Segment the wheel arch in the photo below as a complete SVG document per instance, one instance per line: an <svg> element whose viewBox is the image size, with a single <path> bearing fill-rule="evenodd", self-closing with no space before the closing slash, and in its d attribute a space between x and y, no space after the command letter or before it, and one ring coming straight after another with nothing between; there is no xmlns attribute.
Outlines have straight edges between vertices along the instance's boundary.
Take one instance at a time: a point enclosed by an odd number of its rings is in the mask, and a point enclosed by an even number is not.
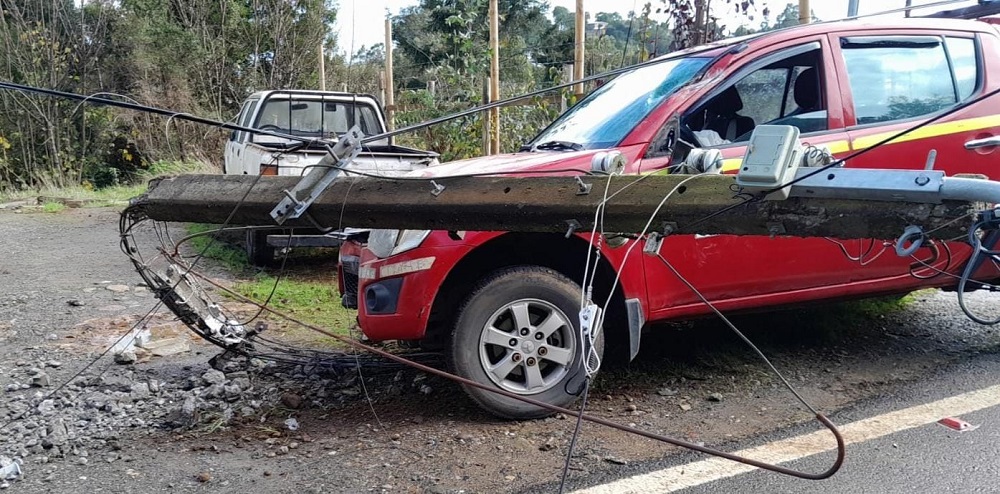
<svg viewBox="0 0 1000 494"><path fill-rule="evenodd" d="M460 307L472 289L484 277L497 270L518 265L532 265L550 268L562 274L582 286L587 249L592 247L589 242L578 236L566 237L560 234L532 233L507 233L491 239L468 253L452 268L439 288L433 302L424 339L426 346L433 348L444 348L447 344ZM629 347L630 336L623 289L620 282L611 298L605 325L609 355L618 360L621 352ZM594 301L600 305L606 300L616 275L615 271L604 255L600 257L594 284Z"/></svg>

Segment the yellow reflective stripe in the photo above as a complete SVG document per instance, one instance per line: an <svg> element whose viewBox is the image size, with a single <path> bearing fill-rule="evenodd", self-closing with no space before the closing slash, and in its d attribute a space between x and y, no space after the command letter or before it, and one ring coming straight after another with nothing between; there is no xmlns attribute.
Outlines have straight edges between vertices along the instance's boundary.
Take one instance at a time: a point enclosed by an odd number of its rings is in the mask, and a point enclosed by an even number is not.
<svg viewBox="0 0 1000 494"><path fill-rule="evenodd" d="M850 150L850 143L846 140L841 140L837 141L832 141L815 145L818 146L827 148L834 155L846 152ZM742 163L743 156L723 160L722 172L737 171Z"/></svg>
<svg viewBox="0 0 1000 494"><path fill-rule="evenodd" d="M849 141L845 140L838 141L834 141L827 143L816 144L821 147L826 147L834 155L847 152L851 150Z"/></svg>
<svg viewBox="0 0 1000 494"><path fill-rule="evenodd" d="M724 173L726 172L738 170L742 162L743 157L724 159L722 163L723 163L722 170Z"/></svg>
<svg viewBox="0 0 1000 494"><path fill-rule="evenodd" d="M909 133L890 142L899 143L928 138L995 127L1000 126L1000 115L986 116L929 125ZM877 143L898 133L900 131L892 131L875 134L855 139L855 149L859 150L871 147Z"/></svg>

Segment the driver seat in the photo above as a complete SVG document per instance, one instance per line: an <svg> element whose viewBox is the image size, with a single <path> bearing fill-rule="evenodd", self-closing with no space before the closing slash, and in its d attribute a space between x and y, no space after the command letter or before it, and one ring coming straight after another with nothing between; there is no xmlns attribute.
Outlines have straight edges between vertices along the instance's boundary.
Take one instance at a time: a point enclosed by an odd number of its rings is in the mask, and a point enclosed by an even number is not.
<svg viewBox="0 0 1000 494"><path fill-rule="evenodd" d="M735 86L730 86L711 101L705 110L714 115L706 125L705 128L715 131L720 137L729 141L733 141L738 137L750 132L756 126L753 118L737 114L743 107L743 102Z"/></svg>

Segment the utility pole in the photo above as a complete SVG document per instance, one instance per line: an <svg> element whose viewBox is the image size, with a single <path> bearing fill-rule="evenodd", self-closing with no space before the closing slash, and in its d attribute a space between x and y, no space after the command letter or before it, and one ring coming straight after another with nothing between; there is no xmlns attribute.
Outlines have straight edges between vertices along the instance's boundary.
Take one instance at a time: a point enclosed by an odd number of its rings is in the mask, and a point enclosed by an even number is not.
<svg viewBox="0 0 1000 494"><path fill-rule="evenodd" d="M695 24L694 38L692 41L691 46L696 46L704 44L707 39L707 22L706 20L708 7L705 0L696 0L695 5L695 17L694 26Z"/></svg>
<svg viewBox="0 0 1000 494"><path fill-rule="evenodd" d="M574 81L583 79L585 74L584 65L585 35L585 17L584 4L583 0L576 0L575 35L574 66ZM574 93L578 102L584 95L584 84L578 84L574 86Z"/></svg>
<svg viewBox="0 0 1000 494"><path fill-rule="evenodd" d="M318 51L319 57L319 91L326 91L325 70L325 57L324 48L321 40Z"/></svg>
<svg viewBox="0 0 1000 494"><path fill-rule="evenodd" d="M810 4L809 0L799 0L799 24L806 24L810 23L811 19L810 10Z"/></svg>
<svg viewBox="0 0 1000 494"><path fill-rule="evenodd" d="M971 221L956 221L979 209L980 196L966 199L973 186L1000 187L988 181L943 176L942 171L838 169L832 182L826 173L792 186L788 200L747 202L732 193L735 175L650 175L639 183L634 176L556 177L435 177L436 196L431 182L382 178L335 178L308 207L308 215L285 220L284 226L348 225L360 228L379 228L543 232L589 231L593 225L595 208L606 186L614 198L605 204L602 224L607 232L641 232L655 211L659 211L652 224L660 228L669 221L675 234L743 234L849 238L897 238L905 225L920 225L929 237L945 239L964 235ZM211 175L184 175L151 181L147 193L131 202L151 220L239 225L275 225L271 212L303 178L294 176ZM674 194L664 208L658 208L660 197L684 183L684 193ZM881 197L874 200L850 199L852 184L865 184L858 197ZM1000 193L989 195L989 202L1000 202ZM918 178L931 179L924 188ZM803 168L802 175L813 169Z"/></svg>
<svg viewBox="0 0 1000 494"><path fill-rule="evenodd" d="M395 114L394 95L393 58L393 46L391 20L387 15L385 22L385 99L384 103L388 130L394 130L394 118Z"/></svg>
<svg viewBox="0 0 1000 494"><path fill-rule="evenodd" d="M499 27L498 0L490 0L489 7L489 28L491 60L490 63L490 83L489 98L491 103L500 99L499 49ZM490 154L500 154L500 108L493 108L489 110L490 128Z"/></svg>
<svg viewBox="0 0 1000 494"><path fill-rule="evenodd" d="M483 129L482 136L482 151L484 155L490 155L492 148L492 110L491 110L485 114L482 120ZM482 100L484 104L490 100L491 96L491 88L492 86L491 79L488 75L483 81L482 96Z"/></svg>

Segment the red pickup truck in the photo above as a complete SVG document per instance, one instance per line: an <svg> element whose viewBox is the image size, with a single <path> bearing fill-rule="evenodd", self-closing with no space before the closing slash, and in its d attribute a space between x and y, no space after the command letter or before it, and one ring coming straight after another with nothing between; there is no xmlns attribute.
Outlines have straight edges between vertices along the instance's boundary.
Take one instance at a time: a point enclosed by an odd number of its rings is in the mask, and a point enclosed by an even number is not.
<svg viewBox="0 0 1000 494"><path fill-rule="evenodd" d="M527 170L590 171L595 154L615 149L625 158L625 173L653 173L685 161L695 148L721 150L725 172L737 169L754 126L765 124L798 126L803 143L824 147L841 158L944 111L1000 86L1000 34L992 25L977 21L912 19L889 22L848 21L801 26L717 43L681 53L679 58L634 70L612 79L567 111L519 152L448 163L422 170L421 177L488 172L516 175ZM626 247L635 239L606 232L600 243L587 232L572 235L479 231L374 230L366 241L343 246L339 275L344 305L357 307L360 327L371 340L413 340L429 348L445 349L453 371L479 382L556 405L570 405L581 365L579 326L581 287L588 250L601 249L593 299L600 305L611 297L603 330L608 348L624 348L624 356L634 356L643 329L656 322L707 315L710 310L656 258ZM906 259L884 250L883 240L735 236L679 235L666 237L660 252L721 311L731 312L810 302L905 293L919 288L955 286L955 277L935 275L919 262L934 258L927 246ZM970 172L1000 179L997 148L969 142L1000 134L1000 101L987 99L849 161L845 166L865 168L924 168L931 150L937 151L934 167L951 175ZM467 393L487 410L504 417L527 418L545 416L547 410L470 387ZM948 243L949 259L937 258L935 268L955 275L972 250L963 243Z"/></svg>

